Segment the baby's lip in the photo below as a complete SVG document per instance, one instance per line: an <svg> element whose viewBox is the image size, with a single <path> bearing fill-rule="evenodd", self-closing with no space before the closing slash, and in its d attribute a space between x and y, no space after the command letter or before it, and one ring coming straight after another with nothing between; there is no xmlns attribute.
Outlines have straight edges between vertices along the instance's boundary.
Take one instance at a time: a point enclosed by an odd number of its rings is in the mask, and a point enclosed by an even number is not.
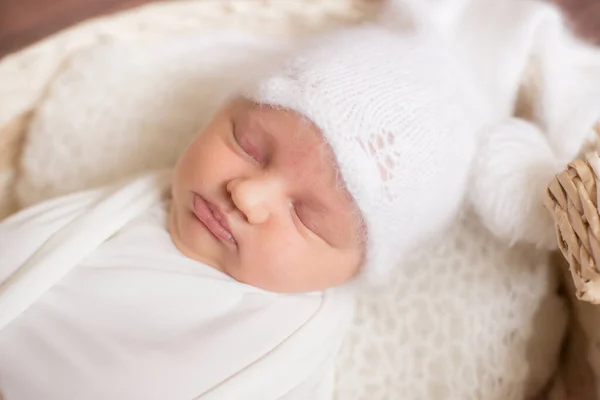
<svg viewBox="0 0 600 400"><path fill-rule="evenodd" d="M221 211L219 207L203 198L194 192L193 207L194 213L201 223L205 225L208 230L216 237L229 244L237 244L228 224L226 215Z"/></svg>

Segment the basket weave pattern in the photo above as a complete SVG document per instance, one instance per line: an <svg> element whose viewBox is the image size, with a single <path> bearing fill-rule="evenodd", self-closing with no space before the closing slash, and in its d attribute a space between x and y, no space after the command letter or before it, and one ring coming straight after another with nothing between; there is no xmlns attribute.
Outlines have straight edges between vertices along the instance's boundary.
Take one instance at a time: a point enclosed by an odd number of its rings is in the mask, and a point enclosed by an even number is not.
<svg viewBox="0 0 600 400"><path fill-rule="evenodd" d="M576 296L581 300L600 305L600 217L598 209L598 164L600 167L600 158L595 154L586 161L579 159L569 164L565 170L554 178L548 186L544 206L554 215L558 245L563 255L569 263L571 275L576 289Z"/></svg>

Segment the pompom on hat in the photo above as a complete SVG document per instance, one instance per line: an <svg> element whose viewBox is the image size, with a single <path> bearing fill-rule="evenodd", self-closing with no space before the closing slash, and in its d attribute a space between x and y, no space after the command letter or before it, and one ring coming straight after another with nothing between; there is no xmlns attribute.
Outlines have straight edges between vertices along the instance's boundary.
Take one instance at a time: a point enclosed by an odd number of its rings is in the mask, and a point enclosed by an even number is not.
<svg viewBox="0 0 600 400"><path fill-rule="evenodd" d="M455 66L439 36L427 34L427 29L413 29L401 32L382 26L364 25L345 29L311 38L295 49L283 62L245 90L244 96L258 103L291 109L308 118L319 127L325 140L333 149L342 179L362 214L366 227L366 256L362 275L373 281L379 281L415 248L423 245L448 225L456 216L465 194L471 162L475 151L474 104L467 83Z"/></svg>

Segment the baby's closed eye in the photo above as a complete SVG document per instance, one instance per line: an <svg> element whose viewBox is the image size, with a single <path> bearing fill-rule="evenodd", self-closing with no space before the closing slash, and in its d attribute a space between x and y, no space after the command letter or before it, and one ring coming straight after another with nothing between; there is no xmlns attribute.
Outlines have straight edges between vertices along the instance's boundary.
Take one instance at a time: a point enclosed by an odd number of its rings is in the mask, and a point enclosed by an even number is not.
<svg viewBox="0 0 600 400"><path fill-rule="evenodd" d="M308 211L304 205L298 203L292 204L292 213L300 222L306 229L308 229L315 234L318 235L318 227L315 221L315 218L311 211Z"/></svg>
<svg viewBox="0 0 600 400"><path fill-rule="evenodd" d="M257 139L249 129L240 127L232 118L231 125L231 131L233 139L238 147L245 155L249 161L259 165L264 165L266 162L266 158L265 151L262 147Z"/></svg>

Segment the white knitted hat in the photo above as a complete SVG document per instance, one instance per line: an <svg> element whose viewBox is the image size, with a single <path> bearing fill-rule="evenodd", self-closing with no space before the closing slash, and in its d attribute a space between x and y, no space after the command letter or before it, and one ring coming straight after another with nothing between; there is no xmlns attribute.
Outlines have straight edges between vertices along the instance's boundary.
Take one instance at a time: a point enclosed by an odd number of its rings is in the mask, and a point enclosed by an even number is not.
<svg viewBox="0 0 600 400"><path fill-rule="evenodd" d="M317 125L334 152L343 180L362 213L367 229L367 255L363 271L371 278L381 278L415 247L420 246L443 228L455 217L465 192L469 169L475 146L475 136L465 82L446 54L446 50L436 36L424 34L424 30L399 33L380 27L369 25L345 29L313 38L298 49L281 65L249 88L245 95L255 102L289 108L305 116Z"/></svg>

